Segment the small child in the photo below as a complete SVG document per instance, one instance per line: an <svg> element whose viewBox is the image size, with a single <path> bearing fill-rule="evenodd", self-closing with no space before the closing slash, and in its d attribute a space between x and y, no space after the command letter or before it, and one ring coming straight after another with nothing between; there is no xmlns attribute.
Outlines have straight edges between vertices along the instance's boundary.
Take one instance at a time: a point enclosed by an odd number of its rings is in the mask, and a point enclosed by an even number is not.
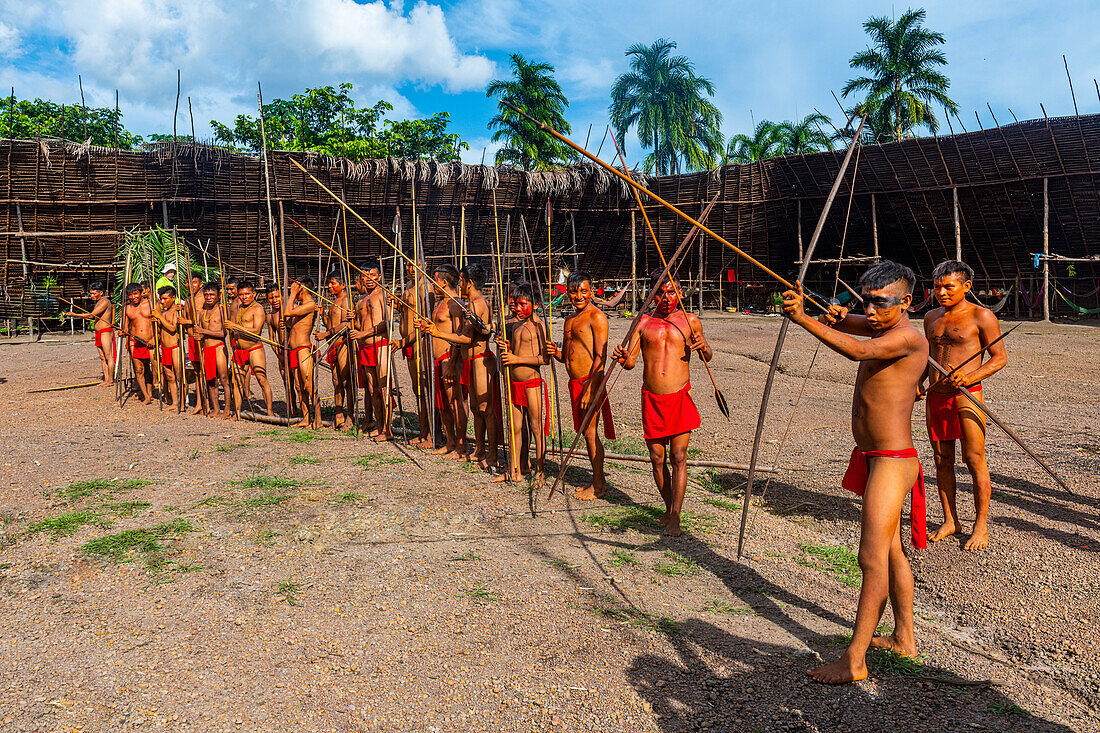
<svg viewBox="0 0 1100 733"><path fill-rule="evenodd" d="M546 438L550 431L549 394L539 369L550 362L546 347L547 339L543 324L533 317L537 301L534 291L528 283L520 283L513 290L515 321L508 325L508 341L498 337L497 341L503 364L510 369L512 412L512 426L521 426L525 416L535 437L536 466L535 485L541 487L545 479ZM521 462L529 465L529 445L524 445L521 449L518 461L511 461L510 480L519 480ZM512 436L516 440L522 436Z"/></svg>

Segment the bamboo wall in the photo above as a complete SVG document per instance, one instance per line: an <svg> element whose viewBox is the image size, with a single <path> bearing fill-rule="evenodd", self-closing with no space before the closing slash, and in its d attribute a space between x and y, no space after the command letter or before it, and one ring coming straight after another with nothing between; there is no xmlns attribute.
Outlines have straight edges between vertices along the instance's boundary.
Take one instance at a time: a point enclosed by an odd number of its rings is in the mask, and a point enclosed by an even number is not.
<svg viewBox="0 0 1100 733"><path fill-rule="evenodd" d="M1049 252L1076 259L1100 255L1100 193L1094 156L1100 160L1100 115L1032 121L952 136L924 138L860 149L827 221L814 259L882 256L904 262L926 278L937 261L955 256L957 202L960 251L977 272L979 288L993 290L1038 276L1031 255L1043 251L1044 178L1047 186ZM3 202L4 293L9 316L23 297L24 259L31 281L54 276L64 297L78 296L90 281L112 274L115 249L124 231L158 224L177 227L188 243L217 243L231 270L261 280L271 277L271 247L262 164L258 159L207 146L163 143L135 153L58 141L0 141L0 192ZM599 278L622 281L631 277L633 199L621 183L589 165L543 174L502 168L394 160L352 164L318 155L274 153L271 165L273 213L277 226L282 212L290 273L318 275L318 246L288 220L292 217L325 241L344 237L337 204L286 159L292 155L390 239L398 210L404 247L411 246L413 196L429 261L454 254L464 210L469 255L486 259L494 239L494 196L500 233L512 253L520 251L519 224L522 218L545 266L546 229L542 213L548 198L554 211L549 239L557 261L587 269ZM653 191L695 215L718 193L718 202L707 225L781 274L793 275L802 247L807 245L844 153L838 152L771 159L702 173L650 179ZM709 236L703 239L703 281L724 282L731 268L744 284L767 283L753 268ZM352 217L346 230L354 258L389 255L389 247ZM646 204L663 247L673 249L690 228L663 208ZM659 264L639 216L636 223L638 278ZM1100 273L1096 262L1075 263L1077 290L1091 289ZM810 269L810 284L831 292L836 264L820 264ZM686 280L699 280L699 256L693 251L680 273ZM867 260L843 265L842 276L852 283ZM1052 263L1052 274L1073 287L1065 263ZM319 268L327 270L327 252Z"/></svg>

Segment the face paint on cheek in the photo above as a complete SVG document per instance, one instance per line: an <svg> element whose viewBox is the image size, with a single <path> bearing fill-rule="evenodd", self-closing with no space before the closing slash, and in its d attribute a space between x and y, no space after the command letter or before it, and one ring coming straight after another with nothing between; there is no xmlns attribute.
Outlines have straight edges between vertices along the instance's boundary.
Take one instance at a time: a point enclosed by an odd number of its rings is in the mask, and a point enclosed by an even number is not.
<svg viewBox="0 0 1100 733"><path fill-rule="evenodd" d="M533 308L531 303L525 300L516 301L515 308L515 314L521 319L526 319L532 316Z"/></svg>

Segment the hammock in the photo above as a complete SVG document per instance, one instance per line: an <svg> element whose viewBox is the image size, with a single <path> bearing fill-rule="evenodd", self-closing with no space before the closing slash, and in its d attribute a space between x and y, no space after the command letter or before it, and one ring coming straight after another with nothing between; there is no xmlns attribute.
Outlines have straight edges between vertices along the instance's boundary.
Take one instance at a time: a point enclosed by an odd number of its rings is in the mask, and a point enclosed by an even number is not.
<svg viewBox="0 0 1100 733"><path fill-rule="evenodd" d="M629 288L624 288L619 291L609 300L604 300L597 298L593 298L593 301L601 308L615 308L628 292Z"/></svg>
<svg viewBox="0 0 1100 733"><path fill-rule="evenodd" d="M1058 286L1055 291L1056 293L1062 300L1079 314L1086 315L1094 315L1100 313L1100 308L1094 308L1090 309L1079 306L1069 301L1061 291L1065 289Z"/></svg>
<svg viewBox="0 0 1100 733"><path fill-rule="evenodd" d="M1045 289L1045 285L1041 286L1035 293L1034 298L1030 296L1026 289L1021 286L1020 290L1022 298L1029 309L1034 309L1038 304L1042 302L1043 294Z"/></svg>
<svg viewBox="0 0 1100 733"><path fill-rule="evenodd" d="M990 310L994 313L999 313L1005 306L1015 286L1014 285L1005 291L1000 300L993 306L989 306L981 302L975 294L971 291L971 295L978 304L982 305Z"/></svg>
<svg viewBox="0 0 1100 733"><path fill-rule="evenodd" d="M1059 285L1058 287L1065 291L1068 294L1074 297L1083 298L1087 298L1092 296L1100 292L1100 284L1095 288L1087 293L1077 293L1064 286Z"/></svg>

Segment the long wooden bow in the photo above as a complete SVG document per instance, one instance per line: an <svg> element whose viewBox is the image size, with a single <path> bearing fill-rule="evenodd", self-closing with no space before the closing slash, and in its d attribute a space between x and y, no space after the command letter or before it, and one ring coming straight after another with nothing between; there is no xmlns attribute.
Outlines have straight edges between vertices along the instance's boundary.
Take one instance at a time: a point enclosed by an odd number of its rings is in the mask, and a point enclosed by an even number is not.
<svg viewBox="0 0 1100 733"><path fill-rule="evenodd" d="M738 543L738 559L742 556L752 490L757 466L768 405L776 371L790 323L790 319L784 318L777 338L763 392L755 433L742 509L742 515ZM829 193L802 262L796 282L801 283L805 277L825 222L858 142L867 117L863 117L850 145ZM855 184L854 179L852 183L853 189Z"/></svg>

